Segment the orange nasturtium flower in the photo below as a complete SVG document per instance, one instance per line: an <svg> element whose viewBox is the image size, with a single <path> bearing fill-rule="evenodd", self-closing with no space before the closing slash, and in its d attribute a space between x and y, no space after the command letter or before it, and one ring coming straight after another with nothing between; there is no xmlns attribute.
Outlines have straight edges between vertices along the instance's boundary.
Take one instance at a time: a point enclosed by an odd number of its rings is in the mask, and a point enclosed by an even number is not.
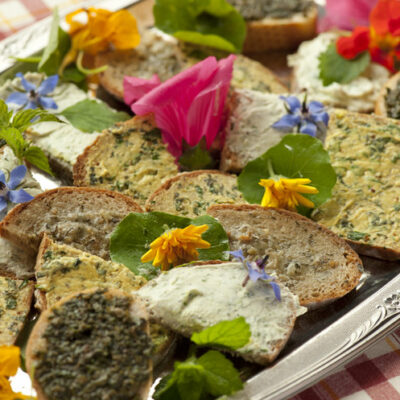
<svg viewBox="0 0 400 400"><path fill-rule="evenodd" d="M178 228L170 230L164 233L150 244L150 250L141 257L141 262L146 262L153 261L153 266L161 266L161 270L167 270L171 265L174 266L180 265L192 261L197 260L199 256L197 249L203 249L211 247L210 243L202 239L201 234L208 230L208 225L204 225L198 226L190 225L185 228Z"/></svg>
<svg viewBox="0 0 400 400"><path fill-rule="evenodd" d="M0 346L0 400L32 399L32 397L24 395L20 393L15 393L12 389L8 377L16 374L19 366L20 366L20 351L19 347L13 346Z"/></svg>
<svg viewBox="0 0 400 400"><path fill-rule="evenodd" d="M95 55L108 49L110 45L119 50L126 50L134 48L140 43L140 36L137 27L136 20L130 12L126 10L120 10L116 12L111 12L107 10L91 8L85 9L81 8L71 13L66 16L66 22L70 25L69 33L71 37L71 47L64 59L61 68L62 71L67 65L77 60L80 64L84 54ZM86 13L87 22L83 23L76 19L77 16L81 16Z"/></svg>
<svg viewBox="0 0 400 400"><path fill-rule="evenodd" d="M365 51L369 51L372 61L379 63L391 71L395 71L399 67L395 65L400 59L400 0L379 0L376 5L371 11L369 19L370 23L370 27L356 27L350 36L346 37L340 37L336 44L338 54L347 59L353 59L361 53Z"/></svg>
<svg viewBox="0 0 400 400"><path fill-rule="evenodd" d="M261 202L261 206L266 207L272 207L283 208L294 211L299 204L309 208L314 208L314 203L300 194L300 193L317 194L318 190L314 187L307 185L312 182L310 179L302 178L295 179L279 178L279 180L271 179L261 179L259 184L265 188L265 192Z"/></svg>

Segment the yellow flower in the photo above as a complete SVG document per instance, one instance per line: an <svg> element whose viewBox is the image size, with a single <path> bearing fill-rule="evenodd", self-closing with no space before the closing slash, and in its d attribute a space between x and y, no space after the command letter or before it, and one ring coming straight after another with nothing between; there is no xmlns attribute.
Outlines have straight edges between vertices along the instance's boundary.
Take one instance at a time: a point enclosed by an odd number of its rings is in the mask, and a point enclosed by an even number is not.
<svg viewBox="0 0 400 400"><path fill-rule="evenodd" d="M0 400L32 399L32 397L24 395L20 393L15 393L12 389L8 377L16 374L20 363L20 351L19 347L13 346L0 346Z"/></svg>
<svg viewBox="0 0 400 400"><path fill-rule="evenodd" d="M196 226L190 225L183 229L177 228L166 232L159 237L150 244L150 250L142 256L141 261L146 262L153 261L153 266L161 266L161 270L167 270L171 265L175 266L198 259L199 254L196 249L203 249L211 247L210 243L202 239L201 235L208 229L208 225Z"/></svg>
<svg viewBox="0 0 400 400"><path fill-rule="evenodd" d="M135 48L140 42L140 36L137 27L136 20L130 12L126 10L120 10L116 12L112 12L102 9L89 8L87 9L79 9L74 12L67 15L66 20L70 27L69 33L71 37L71 48L64 58L61 68L61 71L68 65L76 60L85 53L93 56L108 49L111 43L116 49L125 50ZM87 23L84 24L74 19L74 17L83 13L87 15Z"/></svg>
<svg viewBox="0 0 400 400"><path fill-rule="evenodd" d="M261 179L259 184L265 188L265 192L261 204L264 207L272 207L283 208L295 211L298 205L302 205L310 208L314 208L314 203L299 193L316 194L319 192L315 187L307 186L312 180L305 178L292 179L284 178L279 178L278 182L273 179Z"/></svg>

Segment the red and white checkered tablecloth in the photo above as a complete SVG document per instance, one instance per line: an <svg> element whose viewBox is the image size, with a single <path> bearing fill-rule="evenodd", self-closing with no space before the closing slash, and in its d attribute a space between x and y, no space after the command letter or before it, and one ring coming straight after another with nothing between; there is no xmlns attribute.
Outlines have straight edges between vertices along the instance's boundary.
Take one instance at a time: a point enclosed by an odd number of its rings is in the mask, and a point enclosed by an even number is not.
<svg viewBox="0 0 400 400"><path fill-rule="evenodd" d="M295 396L290 400L400 400L400 328L393 333L345 366L339 369L330 376L312 387ZM0 0L0 40L17 31L49 15L54 7L58 6L60 10L75 5L79 7L81 0Z"/></svg>

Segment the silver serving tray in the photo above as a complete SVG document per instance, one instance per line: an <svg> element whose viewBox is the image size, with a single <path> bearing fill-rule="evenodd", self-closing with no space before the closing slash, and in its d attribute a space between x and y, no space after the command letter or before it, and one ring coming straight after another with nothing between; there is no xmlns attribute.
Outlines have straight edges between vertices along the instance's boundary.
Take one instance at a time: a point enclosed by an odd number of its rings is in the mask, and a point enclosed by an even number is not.
<svg viewBox="0 0 400 400"><path fill-rule="evenodd" d="M232 399L283 400L312 385L361 353L400 326L400 262L388 262L362 257L366 271L359 286L345 297L318 309L312 310L297 320L293 334L284 350L273 364L263 370L259 369L252 372L253 377L247 380L244 390L231 397ZM28 57L42 50L47 43L51 19L48 17L0 42L0 75L12 67L15 63L11 57ZM114 10L126 7L141 0L102 0L84 2L83 7L92 6ZM16 379L12 380L13 389L29 393L29 381L25 375L20 372ZM40 182L43 189L50 189L60 185L56 182L35 171L34 175ZM64 12L63 15L78 8L74 6Z"/></svg>

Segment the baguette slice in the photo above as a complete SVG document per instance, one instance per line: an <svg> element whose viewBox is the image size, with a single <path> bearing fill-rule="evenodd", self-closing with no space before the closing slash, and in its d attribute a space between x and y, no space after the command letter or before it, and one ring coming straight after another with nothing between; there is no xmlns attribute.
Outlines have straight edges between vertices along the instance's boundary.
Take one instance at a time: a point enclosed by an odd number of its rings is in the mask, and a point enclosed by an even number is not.
<svg viewBox="0 0 400 400"><path fill-rule="evenodd" d="M141 117L136 116L132 119L107 130L99 137L94 144L86 148L85 152L79 157L74 167L74 185L79 186L94 186L105 189L117 191L133 198L143 206L148 197L161 185L164 180L174 176L179 172L174 157L168 152L151 116Z"/></svg>
<svg viewBox="0 0 400 400"><path fill-rule="evenodd" d="M16 341L20 331L22 330L25 320L30 311L34 288L34 283L24 280L18 280L7 277L1 276L0 277L0 346L6 346L13 345Z"/></svg>
<svg viewBox="0 0 400 400"><path fill-rule="evenodd" d="M185 216L191 218L205 214L206 209L212 204L219 203L243 203L244 199L237 187L237 180L236 176L213 170L197 170L197 171L181 173L167 181L150 196L146 203L146 211L158 211L172 214Z"/></svg>
<svg viewBox="0 0 400 400"><path fill-rule="evenodd" d="M312 5L305 13L297 13L288 18L274 18L266 17L260 20L251 20L246 22L247 30L246 38L243 47L243 52L248 53L253 53L264 52L274 50L295 50L299 44L305 40L309 40L316 36L317 21L318 15L318 9L316 5Z"/></svg>
<svg viewBox="0 0 400 400"><path fill-rule="evenodd" d="M137 298L116 290L93 289L72 295L60 301L41 315L29 338L26 354L27 370L33 379L33 384L39 400L93 400L101 398L118 398L130 400L146 400L152 381L152 364L151 355L152 351L147 314L142 304Z"/></svg>
<svg viewBox="0 0 400 400"><path fill-rule="evenodd" d="M398 86L400 77L400 71L391 77L382 88L376 102L375 109L375 113L380 116L384 117L388 117L395 118L395 115L388 115L387 104L386 99L389 94L393 90ZM397 95L396 101L396 103L400 104L400 100Z"/></svg>
<svg viewBox="0 0 400 400"><path fill-rule="evenodd" d="M0 235L16 244L35 254L38 250L42 234L46 233L57 242L68 244L96 255L105 259L109 259L109 238L116 225L130 212L142 212L140 206L132 199L121 194L100 189L90 188L63 187L47 191L37 196L28 203L20 204L9 213L0 225Z"/></svg>
<svg viewBox="0 0 400 400"><path fill-rule="evenodd" d="M252 260L263 259L267 254L269 258L266 267L267 272L276 274L279 280L295 294L299 296L300 304L306 306L342 297L354 288L359 282L363 269L361 260L346 242L328 230L299 214L280 209L266 208L256 205L214 205L207 210L208 214L217 219L227 232L232 250L242 249L245 256Z"/></svg>
<svg viewBox="0 0 400 400"><path fill-rule="evenodd" d="M292 331L297 314L304 311L298 304L298 298L285 287L281 285L281 301L277 300L271 287L265 281L248 282L246 286L241 286L248 273L242 263L227 263L190 266L172 269L154 279L140 289L137 293L140 298L144 300L151 315L162 324L183 335L189 337L194 333L225 320L230 320L240 317L244 317L249 325L252 335L249 343L234 352L246 360L264 365L274 360L287 341Z"/></svg>

